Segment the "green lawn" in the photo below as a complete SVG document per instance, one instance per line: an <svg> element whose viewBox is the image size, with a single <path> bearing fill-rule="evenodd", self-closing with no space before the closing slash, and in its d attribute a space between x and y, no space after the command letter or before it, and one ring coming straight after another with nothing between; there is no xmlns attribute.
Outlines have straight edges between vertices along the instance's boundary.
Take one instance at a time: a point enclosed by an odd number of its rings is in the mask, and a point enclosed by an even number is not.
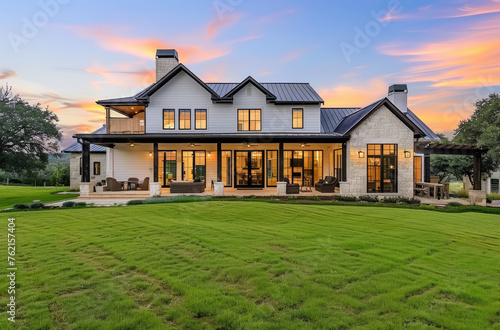
<svg viewBox="0 0 500 330"><path fill-rule="evenodd" d="M283 204L242 201L210 201L121 207L6 213L2 214L2 245L6 246L7 217L15 217L18 254L18 319L15 326L29 329L68 328L88 329L92 328L143 329L149 328L292 329L325 328L414 328L435 327L453 329L471 329L500 328L500 216L475 213L451 214L420 210L346 206ZM0 305L7 304L7 282L0 281ZM7 328L6 314L2 313L0 328Z"/></svg>
<svg viewBox="0 0 500 330"><path fill-rule="evenodd" d="M68 194L60 195L52 194L53 192L68 191L68 187L61 187L57 188L52 187L48 187L16 186L10 186L0 185L0 209L8 208L18 203L29 203L35 200L39 200L43 203L53 202L77 197L77 194Z"/></svg>

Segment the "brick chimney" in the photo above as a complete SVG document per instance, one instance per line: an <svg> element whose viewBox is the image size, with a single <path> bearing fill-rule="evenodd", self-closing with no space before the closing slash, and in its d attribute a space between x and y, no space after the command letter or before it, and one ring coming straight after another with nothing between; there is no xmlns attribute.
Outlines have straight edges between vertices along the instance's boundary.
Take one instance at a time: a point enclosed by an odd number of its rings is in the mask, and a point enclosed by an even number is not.
<svg viewBox="0 0 500 330"><path fill-rule="evenodd" d="M406 84L394 84L389 87L388 99L403 113L406 114L408 110L407 98L408 94L408 89Z"/></svg>
<svg viewBox="0 0 500 330"><path fill-rule="evenodd" d="M156 53L156 80L157 82L179 64L178 54L175 49L158 49Z"/></svg>

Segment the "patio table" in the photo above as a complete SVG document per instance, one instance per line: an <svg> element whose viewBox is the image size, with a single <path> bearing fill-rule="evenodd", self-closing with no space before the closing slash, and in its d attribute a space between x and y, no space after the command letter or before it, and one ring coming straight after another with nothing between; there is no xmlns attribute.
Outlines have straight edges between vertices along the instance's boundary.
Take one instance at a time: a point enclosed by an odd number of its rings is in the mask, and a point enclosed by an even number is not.
<svg viewBox="0 0 500 330"><path fill-rule="evenodd" d="M433 195L434 199L437 199L438 194L438 190L440 191L439 195L440 199L443 199L443 184L436 183L422 182L416 182L417 187L418 186L429 187L429 189L433 189ZM430 192L429 190L429 194L430 196Z"/></svg>

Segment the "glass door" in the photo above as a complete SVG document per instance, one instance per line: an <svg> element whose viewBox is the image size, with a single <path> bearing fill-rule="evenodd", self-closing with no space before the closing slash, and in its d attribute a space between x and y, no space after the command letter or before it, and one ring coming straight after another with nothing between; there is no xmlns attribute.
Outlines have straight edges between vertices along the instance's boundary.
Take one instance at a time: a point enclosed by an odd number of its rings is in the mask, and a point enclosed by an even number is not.
<svg viewBox="0 0 500 330"><path fill-rule="evenodd" d="M222 162L221 166L222 170L222 177L221 179L224 184L225 187L231 187L232 183L231 166L231 156L232 152L230 151L222 151Z"/></svg>
<svg viewBox="0 0 500 330"><path fill-rule="evenodd" d="M264 171L263 170L263 151L235 151L235 187L263 187L264 178L263 175Z"/></svg>
<svg viewBox="0 0 500 330"><path fill-rule="evenodd" d="M159 165L158 178L163 187L169 187L171 182L176 180L177 166L177 162L176 151L159 151L158 159L159 161Z"/></svg>
<svg viewBox="0 0 500 330"><path fill-rule="evenodd" d="M201 181L205 182L206 178L206 154L204 150L200 151L182 151L182 181Z"/></svg>
<svg viewBox="0 0 500 330"><path fill-rule="evenodd" d="M275 187L277 184L278 161L278 151L273 150L271 151L267 150L267 165L266 169L267 177L267 187Z"/></svg>

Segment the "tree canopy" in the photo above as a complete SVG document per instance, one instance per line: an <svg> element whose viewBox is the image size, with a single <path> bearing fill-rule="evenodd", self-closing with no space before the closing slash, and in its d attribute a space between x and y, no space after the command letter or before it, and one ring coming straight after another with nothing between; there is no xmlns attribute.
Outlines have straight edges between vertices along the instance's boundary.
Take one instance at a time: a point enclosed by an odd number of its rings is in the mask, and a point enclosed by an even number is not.
<svg viewBox="0 0 500 330"><path fill-rule="evenodd" d="M491 94L487 98L477 101L475 105L475 110L471 117L460 122L458 127L455 132L455 137L451 143L477 145L488 149L488 152L482 156L482 165L481 170L482 174L489 174L498 168L500 161L500 94ZM434 155L431 158L431 175L439 175L442 179L452 175L458 178L464 176L468 176L471 182L474 182L473 173L473 156L458 156ZM443 143L450 143L444 136L439 135Z"/></svg>
<svg viewBox="0 0 500 330"><path fill-rule="evenodd" d="M12 93L12 88L7 85L0 87L0 169L6 171L20 174L24 173L28 173L41 168L46 164L48 159L47 154L58 152L58 145L61 140L62 135L57 125L58 119L57 115L52 112L48 108L42 109L40 104L32 105L18 96Z"/></svg>

